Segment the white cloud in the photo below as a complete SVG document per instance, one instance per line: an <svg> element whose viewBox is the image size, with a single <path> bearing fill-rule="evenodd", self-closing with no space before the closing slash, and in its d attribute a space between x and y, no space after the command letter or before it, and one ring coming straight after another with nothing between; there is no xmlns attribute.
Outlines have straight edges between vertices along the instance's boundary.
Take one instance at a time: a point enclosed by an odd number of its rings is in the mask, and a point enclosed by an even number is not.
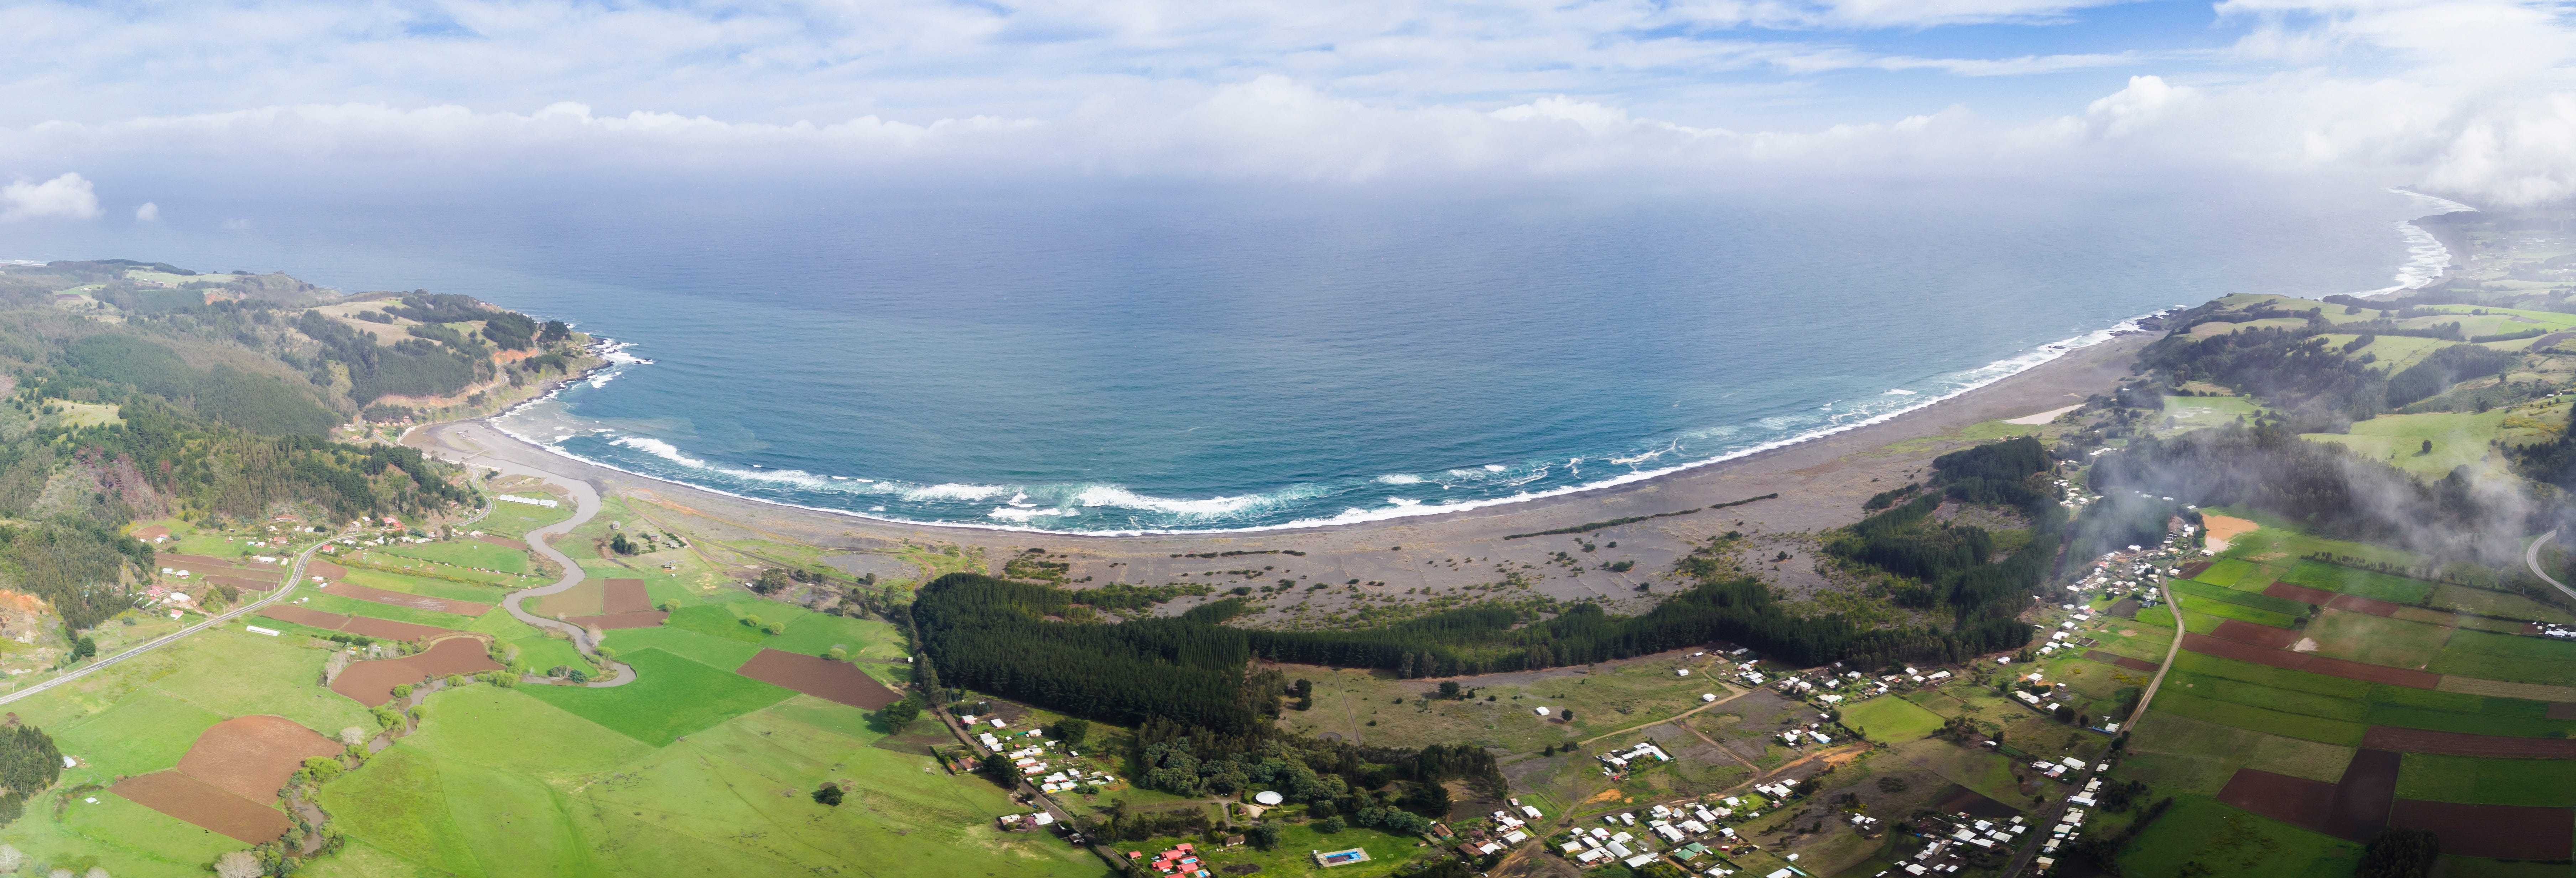
<svg viewBox="0 0 2576 878"><path fill-rule="evenodd" d="M160 218L160 210L155 202L145 202L135 210L135 221L143 223L151 223L158 222Z"/></svg>
<svg viewBox="0 0 2576 878"><path fill-rule="evenodd" d="M93 219L100 215L100 210L91 182L76 173L66 173L40 184L21 179L0 188L0 221L14 221L34 219Z"/></svg>

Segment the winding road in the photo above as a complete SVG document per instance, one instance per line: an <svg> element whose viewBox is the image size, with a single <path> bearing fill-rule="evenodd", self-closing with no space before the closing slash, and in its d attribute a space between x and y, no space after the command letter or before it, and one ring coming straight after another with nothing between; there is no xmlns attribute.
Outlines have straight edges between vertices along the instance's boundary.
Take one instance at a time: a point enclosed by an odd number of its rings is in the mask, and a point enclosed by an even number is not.
<svg viewBox="0 0 2576 878"><path fill-rule="evenodd" d="M533 626L566 633L584 654L596 656L600 643L583 627L534 614L523 607L526 599L561 593L577 586L586 579L586 572L579 564L551 545L550 538L566 534L595 517L601 508L599 496L589 483L521 464L478 454L471 454L450 461L460 465L539 479L567 488L575 501L575 513L571 518L527 532L524 540L533 552L559 565L565 575L554 584L511 592L500 605L517 620ZM613 676L584 684L593 687L610 687L628 684L637 678L631 666L611 660L606 663L616 671Z"/></svg>
<svg viewBox="0 0 2576 878"><path fill-rule="evenodd" d="M2553 530L2535 538L2526 551L2526 564L2534 574L2572 599L2576 599L2576 590L2557 580L2544 571L2537 556L2544 545L2557 536L2558 530Z"/></svg>

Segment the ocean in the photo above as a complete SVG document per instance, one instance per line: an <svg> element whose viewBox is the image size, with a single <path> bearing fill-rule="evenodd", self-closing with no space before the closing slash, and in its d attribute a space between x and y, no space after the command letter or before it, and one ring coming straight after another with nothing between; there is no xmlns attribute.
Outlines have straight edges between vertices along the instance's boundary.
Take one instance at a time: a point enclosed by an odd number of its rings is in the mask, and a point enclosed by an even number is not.
<svg viewBox="0 0 2576 878"><path fill-rule="evenodd" d="M326 287L466 293L615 340L617 365L501 418L503 428L571 457L747 497L885 519L1066 532L1113 533L1263 529L1378 520L1508 502L1646 478L1885 418L2036 365L2147 313L2235 292L2360 293L2430 280L2449 256L2404 220L2462 206L2378 187L2096 179L2056 183L1752 188L1614 197L1588 192L1090 184L1036 194L811 188L734 191L593 189L473 200L263 196L162 199L162 221L0 225L0 259L134 258L205 270L282 270Z"/></svg>

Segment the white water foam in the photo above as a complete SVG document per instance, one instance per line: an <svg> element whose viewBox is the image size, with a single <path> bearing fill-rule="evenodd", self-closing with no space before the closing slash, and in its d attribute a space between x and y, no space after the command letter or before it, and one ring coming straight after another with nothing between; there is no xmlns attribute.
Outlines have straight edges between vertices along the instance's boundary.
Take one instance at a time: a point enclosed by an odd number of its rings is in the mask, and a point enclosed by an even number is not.
<svg viewBox="0 0 2576 878"><path fill-rule="evenodd" d="M2420 289L2440 279L2447 271L2452 262L2452 255L2436 236L2407 220L2393 224L2406 241L2408 256L2392 277L2393 285L2365 292L2358 295L2376 295ZM2421 208L2435 213L2474 212L2475 208L2446 199L2402 189L2388 190L2413 198Z"/></svg>
<svg viewBox="0 0 2576 878"><path fill-rule="evenodd" d="M1395 485L1418 484L1425 481L1421 476L1408 474L1390 474L1379 476L1373 480L1381 484Z"/></svg>
<svg viewBox="0 0 2576 878"><path fill-rule="evenodd" d="M1885 421L1958 396L2138 328L2134 319L1934 380L1932 389L1896 395L1902 402L1879 411L1836 412L1819 425L1803 418L1767 417L1756 423L1766 429L1800 432L1768 442L1654 469L1635 469L1607 479L1503 496L1432 504L1416 498L1389 497L1377 508L1348 507L1332 516L1234 528L1144 527L1123 529L1071 531L1030 526L1037 519L1083 516L1076 507L1133 509L1189 518L1208 518L1321 496L1329 488L1304 483L1266 494L1186 500L1151 497L1110 485L1077 486L1071 503L1056 499L1046 508L997 507L977 521L921 521L885 515L887 506L870 506L866 513L751 496L704 485L686 483L580 456L558 445L541 442L508 430L504 432L554 454L608 468L748 500L863 519L1069 536L1115 536L1272 531L1336 526L1463 511L1627 485L1681 471L1735 460ZM647 443L611 442L698 469L752 480L790 482L848 493L853 490L896 495L913 502L974 502L1024 490L1016 486L949 484L916 487L884 482L869 488L833 485L834 480L795 471L759 471L709 465L660 442L667 455ZM1499 464L1448 471L1462 481L1481 480L1510 469ZM1544 478L1550 469L1544 465L1530 475L1499 480L1507 488ZM1745 425L1725 425L1683 437L1731 435L1743 431ZM1583 456L1566 459L1570 472L1579 478ZM1654 455L1680 451L1678 440ZM1064 488L1039 487L1041 493L1057 493Z"/></svg>

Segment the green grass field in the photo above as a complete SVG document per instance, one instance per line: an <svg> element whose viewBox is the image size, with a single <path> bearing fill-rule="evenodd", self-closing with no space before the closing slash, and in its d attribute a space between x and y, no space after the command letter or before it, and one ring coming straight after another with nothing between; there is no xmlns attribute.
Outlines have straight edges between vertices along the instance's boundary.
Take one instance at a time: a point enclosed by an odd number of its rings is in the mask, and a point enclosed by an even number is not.
<svg viewBox="0 0 2576 878"><path fill-rule="evenodd" d="M2481 413L2437 413L2385 415L2352 424L2349 434L2303 433L2302 439L2341 445L2366 458L2385 462L2423 478L2440 478L2459 466L2468 466L2474 471L2501 471L2502 456L2493 454L2488 441L2495 438L2508 412L2500 409ZM2422 449L2424 441L2433 442L2432 452L2426 454Z"/></svg>
<svg viewBox="0 0 2576 878"><path fill-rule="evenodd" d="M68 726L52 728L59 750L93 764L98 770L113 775L138 775L174 767L199 734L227 717L148 688L129 695L108 710Z"/></svg>
<svg viewBox="0 0 2576 878"><path fill-rule="evenodd" d="M656 649L649 648L620 655L620 660L634 666L639 679L620 687L531 686L524 689L526 693L635 739L658 746L752 710L773 704L794 694L790 690L736 675L728 669L717 669Z"/></svg>
<svg viewBox="0 0 2576 878"><path fill-rule="evenodd" d="M2250 398L2238 396L2209 397L2201 396L2168 396L2164 398L2164 417L2155 420L2160 432L2174 433L2219 426L2236 422L2240 416L2250 418L2261 410Z"/></svg>
<svg viewBox="0 0 2576 878"><path fill-rule="evenodd" d="M2225 619L2233 619L2276 628L2292 628L2299 617L2285 613L2251 606L2236 602L2184 593L2178 595L2180 606L2185 610L2187 623L2193 613ZM2200 632L2204 630L2196 625L2188 625L2189 630Z"/></svg>
<svg viewBox="0 0 2576 878"><path fill-rule="evenodd" d="M349 568L345 581L353 584L386 590L439 598L496 604L511 591L497 586L468 584L447 580L353 567Z"/></svg>
<svg viewBox="0 0 2576 878"><path fill-rule="evenodd" d="M1897 743L1924 738L1940 728L1944 722L1943 716L1900 698L1880 696L1845 707L1842 711L1842 722L1875 742Z"/></svg>
<svg viewBox="0 0 2576 878"><path fill-rule="evenodd" d="M2360 846L2241 811L2202 795L2178 796L2175 805L2124 849L2119 861L2123 875L2139 878L2171 878L2185 873L2186 864L2198 864L2192 874L2203 876L2258 876L2262 878L2325 878L2350 875L2359 860Z"/></svg>
<svg viewBox="0 0 2576 878"><path fill-rule="evenodd" d="M2417 604L2431 593L2434 586L2429 582L2301 559L2281 579L2289 583L2400 604Z"/></svg>
<svg viewBox="0 0 2576 878"><path fill-rule="evenodd" d="M2411 753L2404 755L2396 794L2403 798L2466 803L2550 807L2576 807L2576 761L2550 760L2495 759Z"/></svg>
<svg viewBox="0 0 2576 878"><path fill-rule="evenodd" d="M2312 605L2290 599L2274 597L2256 592L2247 592L2203 581L2175 580L2168 584L2177 594L2205 601L2223 602L2266 612L2276 617L2294 619L2309 614Z"/></svg>
<svg viewBox="0 0 2576 878"><path fill-rule="evenodd" d="M2201 697L2190 690L2173 692L2169 677L2168 685L2155 699L2151 710L2172 713L2183 717L2270 734L2343 746L2358 746L2367 728L2362 723L2299 714L2231 701ZM2239 695L2248 694L2247 690L2239 690Z"/></svg>
<svg viewBox="0 0 2576 878"><path fill-rule="evenodd" d="M530 669L540 672L556 666L583 667L585 663L577 648L567 640L549 636L546 632L518 621L506 612L497 609L477 620L469 630L492 635L502 642L518 649L518 656Z"/></svg>
<svg viewBox="0 0 2576 878"><path fill-rule="evenodd" d="M2199 582L2222 587L2231 587L2257 568L2252 562L2234 558L2221 558L2213 563L2194 579Z"/></svg>
<svg viewBox="0 0 2576 878"><path fill-rule="evenodd" d="M564 499L557 508L549 508L519 503L494 501L492 513L472 525L470 529L513 538L522 538L527 532L570 518L574 510L570 502ZM555 499L548 495L536 492L519 492L518 496Z"/></svg>
<svg viewBox="0 0 2576 878"><path fill-rule="evenodd" d="M2576 678L2576 644L2539 638L2460 629L2427 668L2439 673L2506 681L2563 685Z"/></svg>
<svg viewBox="0 0 2576 878"><path fill-rule="evenodd" d="M757 644L770 637L760 629L744 623L744 616L737 614L725 604L706 604L684 607L671 613L664 626L713 637L751 644ZM764 623L784 620L788 614L776 611L762 612L769 609L763 606L747 608L751 615L758 615Z"/></svg>
<svg viewBox="0 0 2576 878"><path fill-rule="evenodd" d="M1994 799L2017 807L2027 805L2030 799L2019 791L2019 785L2012 772L2013 760L1989 751L1972 752L1941 739L1923 739L1898 745L1893 749L1905 761Z"/></svg>
<svg viewBox="0 0 2576 878"><path fill-rule="evenodd" d="M2360 613L2326 610L2311 622L2305 633L2319 644L2317 654L2391 667L2422 668L2438 654L2454 631L2446 627Z"/></svg>
<svg viewBox="0 0 2576 878"><path fill-rule="evenodd" d="M478 618L380 603L318 592L298 596L304 599L300 606L319 611L426 625L452 630L468 630Z"/></svg>
<svg viewBox="0 0 2576 878"><path fill-rule="evenodd" d="M519 574L529 573L531 565L528 553L468 538L423 544L406 544L385 547L382 552L461 566Z"/></svg>
<svg viewBox="0 0 2576 878"><path fill-rule="evenodd" d="M714 637L679 628L659 627L608 631L605 645L624 653L645 649L659 649L713 667L729 669L738 667L758 653L762 647L732 639Z"/></svg>
<svg viewBox="0 0 2576 878"><path fill-rule="evenodd" d="M2135 755L2120 765L2119 777L2143 781L2166 791L2214 795L2225 786L2238 768L2251 766L2282 774L2329 782L2339 779L2356 748L2267 734L2152 710L2133 731L2129 748Z"/></svg>
<svg viewBox="0 0 2576 878"><path fill-rule="evenodd" d="M2472 613L2555 622L2562 624L2576 624L2576 614L2517 595L2442 583L2433 591L2430 605L2438 608Z"/></svg>
<svg viewBox="0 0 2576 878"><path fill-rule="evenodd" d="M784 633L764 640L760 645L766 648L809 655L821 655L835 646L842 646L852 658L896 658L906 654L892 624L878 621L849 618L803 611L787 622L788 626ZM771 613L763 612L763 619L769 618Z"/></svg>

